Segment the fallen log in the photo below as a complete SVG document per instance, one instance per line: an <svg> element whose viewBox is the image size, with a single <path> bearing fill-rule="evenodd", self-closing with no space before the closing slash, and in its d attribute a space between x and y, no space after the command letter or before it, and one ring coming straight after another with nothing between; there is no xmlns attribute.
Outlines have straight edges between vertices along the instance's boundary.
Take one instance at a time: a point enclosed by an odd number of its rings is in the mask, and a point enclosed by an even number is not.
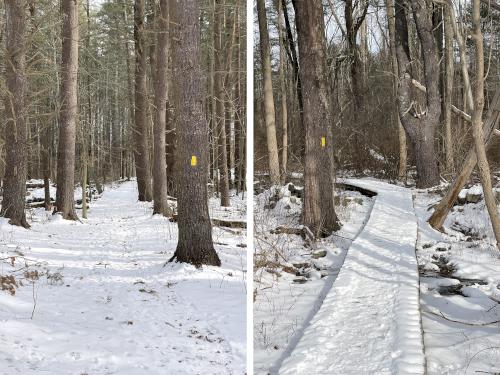
<svg viewBox="0 0 500 375"><path fill-rule="evenodd" d="M227 220L226 219L212 218L212 225L214 226L218 226L230 228L239 228L244 229L247 227L247 223L243 221Z"/></svg>

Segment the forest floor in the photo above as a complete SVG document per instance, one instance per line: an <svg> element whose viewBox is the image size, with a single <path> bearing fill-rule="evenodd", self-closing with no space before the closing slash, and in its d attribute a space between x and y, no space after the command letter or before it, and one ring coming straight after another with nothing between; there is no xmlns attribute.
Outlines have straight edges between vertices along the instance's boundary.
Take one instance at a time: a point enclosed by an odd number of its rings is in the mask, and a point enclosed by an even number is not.
<svg viewBox="0 0 500 375"><path fill-rule="evenodd" d="M443 188L414 191L415 210L419 221L419 235L417 243L417 255L420 272L420 289L422 318L428 375L477 374L500 374L500 255L495 245L494 236L479 183L462 190L460 197L461 203L457 203L443 225L444 233L437 232L430 227L427 220L432 212L432 206L440 200ZM467 193L475 195L477 202L464 202ZM499 179L496 186L500 186Z"/></svg>
<svg viewBox="0 0 500 375"><path fill-rule="evenodd" d="M254 319L256 374L291 374L303 371L313 374L350 373L422 373L424 364L429 374L455 374L498 373L500 332L500 258L493 245L493 235L483 200L455 208L445 224L445 233L435 232L426 222L431 207L441 196L435 191L421 191L364 179L348 181L379 192L374 198L358 197L359 206L350 196L352 192L340 192L338 211L344 225L340 233L320 241L314 249L297 235L275 232L277 226L298 227L302 201L286 193L286 186L275 199L272 192L266 191L256 197L256 224L263 216L264 224L256 227L256 259ZM281 253L273 260L276 248ZM352 243L343 237L356 238ZM445 276L439 267L449 271ZM422 340L425 348L425 359L423 355ZM420 305L418 297L420 281Z"/></svg>
<svg viewBox="0 0 500 375"><path fill-rule="evenodd" d="M0 371L1 375L22 374L47 374L56 375L79 374L162 375L167 373L186 374L245 374L246 358L246 242L244 229L214 227L213 236L223 267L204 267L200 270L185 264L164 264L172 256L176 246L177 225L158 215L152 216L151 203L137 203L136 182L128 181L108 188L98 200L90 204L89 217L81 222L67 222L40 209L33 209L30 216L31 230L10 226L4 218L0 222L0 249L2 284L0 295ZM215 198L210 200L211 215L219 218L245 220L245 200L233 195L231 209L222 209ZM9 284L15 296L8 294Z"/></svg>

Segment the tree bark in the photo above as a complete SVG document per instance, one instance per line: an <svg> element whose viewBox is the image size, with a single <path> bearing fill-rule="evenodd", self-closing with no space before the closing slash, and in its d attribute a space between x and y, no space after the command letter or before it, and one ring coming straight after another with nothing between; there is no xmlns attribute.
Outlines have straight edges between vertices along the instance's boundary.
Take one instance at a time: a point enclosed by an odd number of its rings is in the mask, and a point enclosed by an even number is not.
<svg viewBox="0 0 500 375"><path fill-rule="evenodd" d="M207 185L209 156L208 129L203 101L205 87L204 74L201 68L201 39L199 21L199 1L192 0L170 1L170 15L173 20L171 29L173 77L178 115L178 128L177 136L179 147L177 152L176 173L178 192L178 218L179 238L175 254L169 261L185 262L193 264L198 267L205 265L211 265L220 266L221 262L214 248L212 240L212 231L208 208L208 196Z"/></svg>
<svg viewBox="0 0 500 375"><path fill-rule="evenodd" d="M5 137L6 159L4 181L4 186L1 216L8 218L10 224L29 228L26 218L25 211L27 154L25 107L26 81L25 68L26 54L25 37L26 27L25 0L5 0L5 9L6 73L6 83L7 89L4 97L6 122L5 129Z"/></svg>
<svg viewBox="0 0 500 375"><path fill-rule="evenodd" d="M303 221L316 236L325 236L341 227L335 211L334 202L334 179L332 122L331 105L331 97L326 60L326 42L323 9L321 0L296 2L296 24L298 36L299 55L301 68L300 72L304 99L304 123L306 132L305 149L305 181Z"/></svg>
<svg viewBox="0 0 500 375"><path fill-rule="evenodd" d="M280 182L280 175L278 149L276 135L275 112L273 91L272 84L272 76L269 37L267 24L265 0L257 0L257 6L259 29L262 72L263 76L264 96L264 107L266 130L269 168L271 183L277 186Z"/></svg>
<svg viewBox="0 0 500 375"><path fill-rule="evenodd" d="M415 0L410 3L406 0L395 0L395 43L399 74L398 97L398 107L400 120L412 144L416 159L417 175L417 188L427 188L439 184L439 171L434 139L441 112L441 107L439 91L439 67L430 13L424 0ZM424 75L427 88L426 93L425 109L421 109L411 90L412 74L410 53L408 39L408 28L405 8L409 9L411 5L417 29L417 33L422 47L422 56L424 64Z"/></svg>
<svg viewBox="0 0 500 375"><path fill-rule="evenodd" d="M71 220L77 220L74 204L75 156L76 127L78 104L77 92L78 88L77 83L79 50L78 46L79 40L78 7L78 0L62 0L63 21L62 32L62 52L61 75L60 103L59 122L59 137L57 167L57 182L56 203L55 212L61 213L64 219Z"/></svg>
<svg viewBox="0 0 500 375"><path fill-rule="evenodd" d="M473 22L473 29L472 36L475 46L476 68L475 96L474 109L472 116L472 126L475 149L477 156L477 164L482 185L485 202L490 218L497 244L497 247L500 251L500 218L492 188L491 173L484 144L484 134L482 126L482 115L484 107L484 43L481 28L480 0L473 0L472 16Z"/></svg>
<svg viewBox="0 0 500 375"><path fill-rule="evenodd" d="M153 186L153 197L154 201L153 210L153 214L161 214L165 216L171 216L172 213L167 200L167 173L166 156L165 152L166 148L166 140L167 100L167 79L168 57L168 31L169 25L168 0L160 0L160 10L158 18L156 71L154 83L155 98L154 96L155 112L154 135Z"/></svg>
<svg viewBox="0 0 500 375"><path fill-rule="evenodd" d="M149 156L147 113L147 58L145 48L144 22L145 16L145 0L135 0L134 11L134 34L136 61L135 66L135 110L134 115L135 159L138 188L138 197L139 201L152 201L152 192Z"/></svg>

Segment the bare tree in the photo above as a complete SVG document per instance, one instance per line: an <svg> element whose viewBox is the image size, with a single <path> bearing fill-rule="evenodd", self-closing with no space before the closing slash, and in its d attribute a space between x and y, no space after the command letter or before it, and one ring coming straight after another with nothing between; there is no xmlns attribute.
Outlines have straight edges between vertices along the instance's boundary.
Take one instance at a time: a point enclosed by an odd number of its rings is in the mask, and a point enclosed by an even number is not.
<svg viewBox="0 0 500 375"><path fill-rule="evenodd" d="M134 126L135 148L135 158L136 172L138 185L139 201L152 201L152 196L151 176L148 149L149 151L148 138L147 109L147 58L145 48L145 27L144 23L145 15L145 0L135 0L134 11L134 35L136 60L135 69L135 122Z"/></svg>
<svg viewBox="0 0 500 375"><path fill-rule="evenodd" d="M6 154L3 197L1 215L10 219L10 224L30 228L26 220L25 209L27 161L25 106L26 77L25 72L25 37L26 27L25 6L25 0L5 0L5 14L6 68L5 72L7 89L4 97L6 121L5 128L5 142Z"/></svg>
<svg viewBox="0 0 500 375"><path fill-rule="evenodd" d="M59 139L57 161L57 182L56 203L55 212L61 213L64 218L70 220L77 220L74 204L75 158L76 125L78 108L77 83L79 50L78 46L79 40L78 7L78 0L63 0L61 8L63 13L62 36L61 88L60 93L59 130Z"/></svg>
<svg viewBox="0 0 500 375"><path fill-rule="evenodd" d="M157 41L157 51L156 70L154 86L155 96L154 100L155 108L154 137L153 182L154 180L153 191L154 204L153 209L153 214L161 214L169 217L172 213L167 200L167 186L166 145L165 134L166 130L167 108L167 79L168 57L168 21L168 0L161 0L158 20Z"/></svg>
<svg viewBox="0 0 500 375"><path fill-rule="evenodd" d="M280 176L279 163L278 148L276 136L275 112L272 82L271 61L268 28L266 15L265 0L257 0L257 8L259 28L261 59L263 77L264 93L264 107L266 128L270 178L272 183L276 185L280 183Z"/></svg>
<svg viewBox="0 0 500 375"><path fill-rule="evenodd" d="M304 123L306 131L305 150L305 166L304 209L303 218L304 224L310 228L316 236L328 235L333 231L337 230L341 227L334 208L334 179L332 122L331 105L331 97L326 60L326 41L322 0L296 1L296 23L298 38L299 56L301 68L300 72L304 101Z"/></svg>
<svg viewBox="0 0 500 375"><path fill-rule="evenodd" d="M177 150L176 161L176 174L178 190L178 218L179 238L175 254L169 261L187 262L199 267L205 264L220 266L220 260L214 248L212 240L212 229L208 209L208 195L207 186L209 154L208 145L208 129L203 102L205 85L204 74L201 68L201 50L199 13L200 1L193 0L170 1L171 29L173 77L175 92L175 105L178 115L178 127L177 138L179 146Z"/></svg>

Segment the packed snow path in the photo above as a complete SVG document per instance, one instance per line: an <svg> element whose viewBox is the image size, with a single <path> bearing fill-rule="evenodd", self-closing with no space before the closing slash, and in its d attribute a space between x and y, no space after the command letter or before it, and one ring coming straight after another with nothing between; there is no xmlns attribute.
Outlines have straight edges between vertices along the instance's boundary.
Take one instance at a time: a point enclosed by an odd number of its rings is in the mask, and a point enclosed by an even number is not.
<svg viewBox="0 0 500 375"><path fill-rule="evenodd" d="M419 305L419 282L415 249L417 234L417 221L414 211L411 190L377 181L363 180L346 180L347 183L365 188L377 193L370 217L363 230L351 245L339 274L318 312L313 318L295 347L288 351L289 355L283 360L279 373L283 375L294 374L399 374L425 374L425 365Z"/></svg>
<svg viewBox="0 0 500 375"><path fill-rule="evenodd" d="M41 210L36 210L31 231L12 227L2 218L1 225L1 255L18 250L40 271L48 270L53 278L40 277L34 284L36 304L33 319L29 319L33 309L33 286L25 280L14 297L0 291L0 374L38 374L62 375L73 374L161 375L169 374L245 374L245 288L244 271L246 262L245 249L236 245L246 242L244 232L237 234L214 227L214 238L223 267L206 267L200 271L191 266L178 264L163 266L176 248L177 226L162 217L151 215L151 203L137 203L136 183L131 181L109 190L91 206L88 219L81 223L57 219ZM23 260L18 260L15 268L22 268ZM212 204L212 212L221 210Z"/></svg>

